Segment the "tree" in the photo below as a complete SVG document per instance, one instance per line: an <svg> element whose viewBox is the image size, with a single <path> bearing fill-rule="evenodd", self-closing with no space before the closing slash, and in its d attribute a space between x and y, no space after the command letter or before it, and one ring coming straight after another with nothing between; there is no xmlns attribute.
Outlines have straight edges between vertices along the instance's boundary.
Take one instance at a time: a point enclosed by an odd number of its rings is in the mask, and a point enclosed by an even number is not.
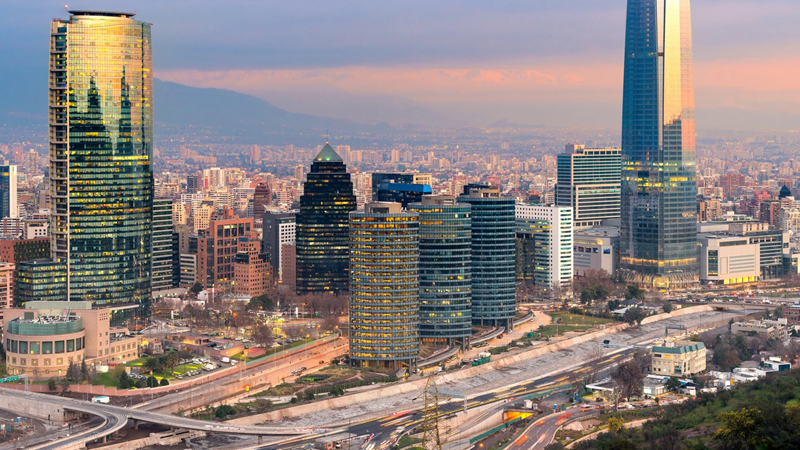
<svg viewBox="0 0 800 450"><path fill-rule="evenodd" d="M671 377L667 380L666 385L667 389L671 391L681 386L681 384L680 380L676 377Z"/></svg>
<svg viewBox="0 0 800 450"><path fill-rule="evenodd" d="M236 409L229 405L221 405L216 408L214 413L215 417L222 419L230 415L236 414Z"/></svg>
<svg viewBox="0 0 800 450"><path fill-rule="evenodd" d="M146 386L150 388L158 387L159 383L158 379L151 375L151 376L147 378L146 382Z"/></svg>
<svg viewBox="0 0 800 450"><path fill-rule="evenodd" d="M86 382L90 382L90 372L87 365L84 358L83 360L82 358L81 363L80 370L82 379Z"/></svg>
<svg viewBox="0 0 800 450"><path fill-rule="evenodd" d="M322 324L322 330L332 332L339 326L339 318L334 315L328 315L324 320Z"/></svg>
<svg viewBox="0 0 800 450"><path fill-rule="evenodd" d="M159 371L163 368L161 362L158 357L152 356L147 358L146 358L142 365L142 369L149 372L152 376L154 371Z"/></svg>
<svg viewBox="0 0 800 450"><path fill-rule="evenodd" d="M718 417L724 425L715 433L714 438L723 441L738 443L745 448L749 448L762 419L762 413L757 409L743 408L739 411L724 412Z"/></svg>
<svg viewBox="0 0 800 450"><path fill-rule="evenodd" d="M63 396L67 396L67 394L69 394L70 381L67 377L60 379L59 383L61 387L61 390L60 395Z"/></svg>
<svg viewBox="0 0 800 450"><path fill-rule="evenodd" d="M608 419L608 428L610 432L614 434L618 434L619 432L624 430L624 423L620 418L612 417Z"/></svg>
<svg viewBox="0 0 800 450"><path fill-rule="evenodd" d="M133 380L131 379L126 371L122 371L119 375L118 380L120 389L129 389L133 384Z"/></svg>
<svg viewBox="0 0 800 450"><path fill-rule="evenodd" d="M73 362L69 362L68 368L66 373L66 377L70 382L78 384L82 383L82 376L80 366L79 366Z"/></svg>
<svg viewBox="0 0 800 450"><path fill-rule="evenodd" d="M274 310L274 303L268 294L263 294L256 297L251 298L247 305L247 310L259 310L270 311Z"/></svg>
<svg viewBox="0 0 800 450"><path fill-rule="evenodd" d="M57 383L55 379L52 378L48 380L48 390L52 392L55 392L57 389Z"/></svg>
<svg viewBox="0 0 800 450"><path fill-rule="evenodd" d="M252 332L252 336L254 341L258 344L265 348L269 348L274 341L274 336L272 331L272 327L266 324L258 324L253 327Z"/></svg>
<svg viewBox="0 0 800 450"><path fill-rule="evenodd" d="M169 386L169 382L166 378L162 378L159 383L160 386Z"/></svg>
<svg viewBox="0 0 800 450"><path fill-rule="evenodd" d="M618 300L611 300L607 303L609 311L611 311L616 310L620 308L621 304Z"/></svg>
<svg viewBox="0 0 800 450"><path fill-rule="evenodd" d="M631 397L641 396L643 392L643 379L644 377L640 365L635 361L629 361L619 366L612 376L612 377L620 388L620 394L629 401Z"/></svg>
<svg viewBox="0 0 800 450"><path fill-rule="evenodd" d="M255 401L254 406L254 408L257 413L263 413L273 407L273 403L269 399L259 398Z"/></svg>
<svg viewBox="0 0 800 450"><path fill-rule="evenodd" d="M169 369L174 376L174 367L177 365L181 358L177 351L169 351L163 355L163 365Z"/></svg>
<svg viewBox="0 0 800 450"><path fill-rule="evenodd" d="M201 283L199 282L195 282L193 286L190 288L189 292L195 295L196 295L203 290L203 287Z"/></svg>
<svg viewBox="0 0 800 450"><path fill-rule="evenodd" d="M627 323L634 325L639 325L646 316L646 312L642 309L637 307L629 307L623 315L623 320Z"/></svg>
<svg viewBox="0 0 800 450"><path fill-rule="evenodd" d="M665 302L662 308L665 313L671 313L673 309L673 306L671 302Z"/></svg>
<svg viewBox="0 0 800 450"><path fill-rule="evenodd" d="M646 291L633 285L627 285L624 294L625 299L628 300L636 299L641 301L645 299Z"/></svg>

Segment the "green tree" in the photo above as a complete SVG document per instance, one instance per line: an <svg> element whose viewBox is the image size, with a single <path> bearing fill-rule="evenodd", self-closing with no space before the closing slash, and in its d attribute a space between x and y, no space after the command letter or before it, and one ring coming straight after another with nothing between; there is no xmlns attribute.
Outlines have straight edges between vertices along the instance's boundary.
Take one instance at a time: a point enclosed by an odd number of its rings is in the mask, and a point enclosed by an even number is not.
<svg viewBox="0 0 800 450"><path fill-rule="evenodd" d="M624 423L620 418L612 417L608 419L608 428L610 433L617 434L624 430Z"/></svg>
<svg viewBox="0 0 800 450"><path fill-rule="evenodd" d="M162 369L162 364L158 357L152 356L147 358L146 358L142 365L142 370L149 372L152 376L154 371L158 371Z"/></svg>
<svg viewBox="0 0 800 450"><path fill-rule="evenodd" d="M671 391L681 386L681 384L680 380L676 377L671 377L667 380L666 385L667 389Z"/></svg>
<svg viewBox="0 0 800 450"><path fill-rule="evenodd" d="M247 310L255 310L272 311L274 308L274 302L267 294L263 294L256 297L251 298L247 305Z"/></svg>
<svg viewBox="0 0 800 450"><path fill-rule="evenodd" d="M118 381L120 389L128 389L133 386L133 381L129 376L127 372L123 370L119 375Z"/></svg>
<svg viewBox="0 0 800 450"><path fill-rule="evenodd" d="M69 379L65 377L60 380L59 383L61 387L61 390L60 395L63 396L67 396L69 393L69 388L71 383Z"/></svg>
<svg viewBox="0 0 800 450"><path fill-rule="evenodd" d="M623 320L627 323L634 325L639 325L646 316L646 312L642 309L637 307L629 307L623 315Z"/></svg>
<svg viewBox="0 0 800 450"><path fill-rule="evenodd" d="M146 386L150 388L153 388L158 386L159 384L158 379L153 376L151 376L147 378L146 382Z"/></svg>
<svg viewBox="0 0 800 450"><path fill-rule="evenodd" d="M58 388L57 383L55 379L52 378L48 380L48 390L52 392L55 392L57 389Z"/></svg>
<svg viewBox="0 0 800 450"><path fill-rule="evenodd" d="M168 351L163 356L163 362L164 366L170 369L173 376L174 374L174 369L176 365L177 365L181 358L177 351Z"/></svg>
<svg viewBox="0 0 800 450"><path fill-rule="evenodd" d="M746 447L750 447L754 437L762 421L762 414L759 410L755 409L742 408L741 410L721 413L718 417L724 425L715 433L714 438L718 440L742 444Z"/></svg>
<svg viewBox="0 0 800 450"><path fill-rule="evenodd" d="M665 313L669 313L673 311L673 306L671 302L665 302L662 308Z"/></svg>
<svg viewBox="0 0 800 450"><path fill-rule="evenodd" d="M612 377L617 383L620 388L620 395L628 400L632 397L642 396L643 390L643 386L642 382L644 377L640 365L634 360L632 360L620 365L614 373Z"/></svg>
<svg viewBox="0 0 800 450"><path fill-rule="evenodd" d="M626 300L630 300L635 299L640 300L644 300L646 294L645 290L633 285L627 285L625 291L624 296Z"/></svg>
<svg viewBox="0 0 800 450"><path fill-rule="evenodd" d="M88 367L85 361L86 360L82 358L80 368L81 376L83 381L88 382L90 377L90 375Z"/></svg>
<svg viewBox="0 0 800 450"><path fill-rule="evenodd" d="M203 287L201 283L199 282L195 282L193 286L190 288L189 292L190 292L195 295L196 295L203 290Z"/></svg>
<svg viewBox="0 0 800 450"><path fill-rule="evenodd" d="M169 382L166 378L162 378L159 383L160 386L169 386Z"/></svg>
<svg viewBox="0 0 800 450"><path fill-rule="evenodd" d="M236 409L229 405L221 405L216 408L214 413L215 417L222 419L230 415L236 414Z"/></svg>

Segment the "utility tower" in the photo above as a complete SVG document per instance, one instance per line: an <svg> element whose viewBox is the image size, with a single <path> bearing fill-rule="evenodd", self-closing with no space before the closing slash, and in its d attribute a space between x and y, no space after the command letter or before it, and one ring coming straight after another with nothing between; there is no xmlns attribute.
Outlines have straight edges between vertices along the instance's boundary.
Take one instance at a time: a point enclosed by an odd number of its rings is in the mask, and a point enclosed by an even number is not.
<svg viewBox="0 0 800 450"><path fill-rule="evenodd" d="M424 399L423 416L423 434L422 445L425 450L442 450L443 439L448 430L440 428L439 419L439 391L432 375L429 375L423 394Z"/></svg>

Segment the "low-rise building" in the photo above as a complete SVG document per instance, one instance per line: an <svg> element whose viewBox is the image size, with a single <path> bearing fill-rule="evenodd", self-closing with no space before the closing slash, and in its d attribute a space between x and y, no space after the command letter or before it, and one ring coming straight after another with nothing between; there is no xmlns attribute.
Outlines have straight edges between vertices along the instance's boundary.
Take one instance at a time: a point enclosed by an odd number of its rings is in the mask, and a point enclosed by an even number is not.
<svg viewBox="0 0 800 450"><path fill-rule="evenodd" d="M703 372L706 370L706 349L703 343L699 342L686 342L678 343L667 341L661 345L657 345L652 348L652 372L658 375L684 377Z"/></svg>
<svg viewBox="0 0 800 450"><path fill-rule="evenodd" d="M130 334L127 328L110 327L111 308L92 309L91 302L33 301L27 303L25 308L6 309L3 320L4 326L4 342L7 354L7 372L12 375L25 374L34 379L64 376L70 363L80 364L84 360L88 366L115 364L133 360L139 358L140 338Z"/></svg>
<svg viewBox="0 0 800 450"><path fill-rule="evenodd" d="M619 244L620 240L618 227L597 227L588 229L575 230L574 234L573 255L575 275L579 277L584 276L588 270L598 271L604 270L613 277L616 273L619 266Z"/></svg>
<svg viewBox="0 0 800 450"><path fill-rule="evenodd" d="M796 301L794 304L788 305L784 305L783 310L783 316L787 321L787 325L800 325L800 301Z"/></svg>
<svg viewBox="0 0 800 450"><path fill-rule="evenodd" d="M756 320L744 322L736 322L731 325L731 331L733 335L754 336L758 336L767 339L784 340L788 337L787 330L787 319L779 319L777 320Z"/></svg>

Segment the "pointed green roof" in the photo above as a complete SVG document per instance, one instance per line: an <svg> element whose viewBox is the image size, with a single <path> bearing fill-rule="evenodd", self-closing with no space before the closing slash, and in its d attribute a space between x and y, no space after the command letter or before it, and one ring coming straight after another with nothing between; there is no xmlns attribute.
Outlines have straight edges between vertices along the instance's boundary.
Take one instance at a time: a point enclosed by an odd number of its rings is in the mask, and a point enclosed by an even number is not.
<svg viewBox="0 0 800 450"><path fill-rule="evenodd" d="M315 158L314 161L339 162L343 162L343 160L327 142L323 148Z"/></svg>

